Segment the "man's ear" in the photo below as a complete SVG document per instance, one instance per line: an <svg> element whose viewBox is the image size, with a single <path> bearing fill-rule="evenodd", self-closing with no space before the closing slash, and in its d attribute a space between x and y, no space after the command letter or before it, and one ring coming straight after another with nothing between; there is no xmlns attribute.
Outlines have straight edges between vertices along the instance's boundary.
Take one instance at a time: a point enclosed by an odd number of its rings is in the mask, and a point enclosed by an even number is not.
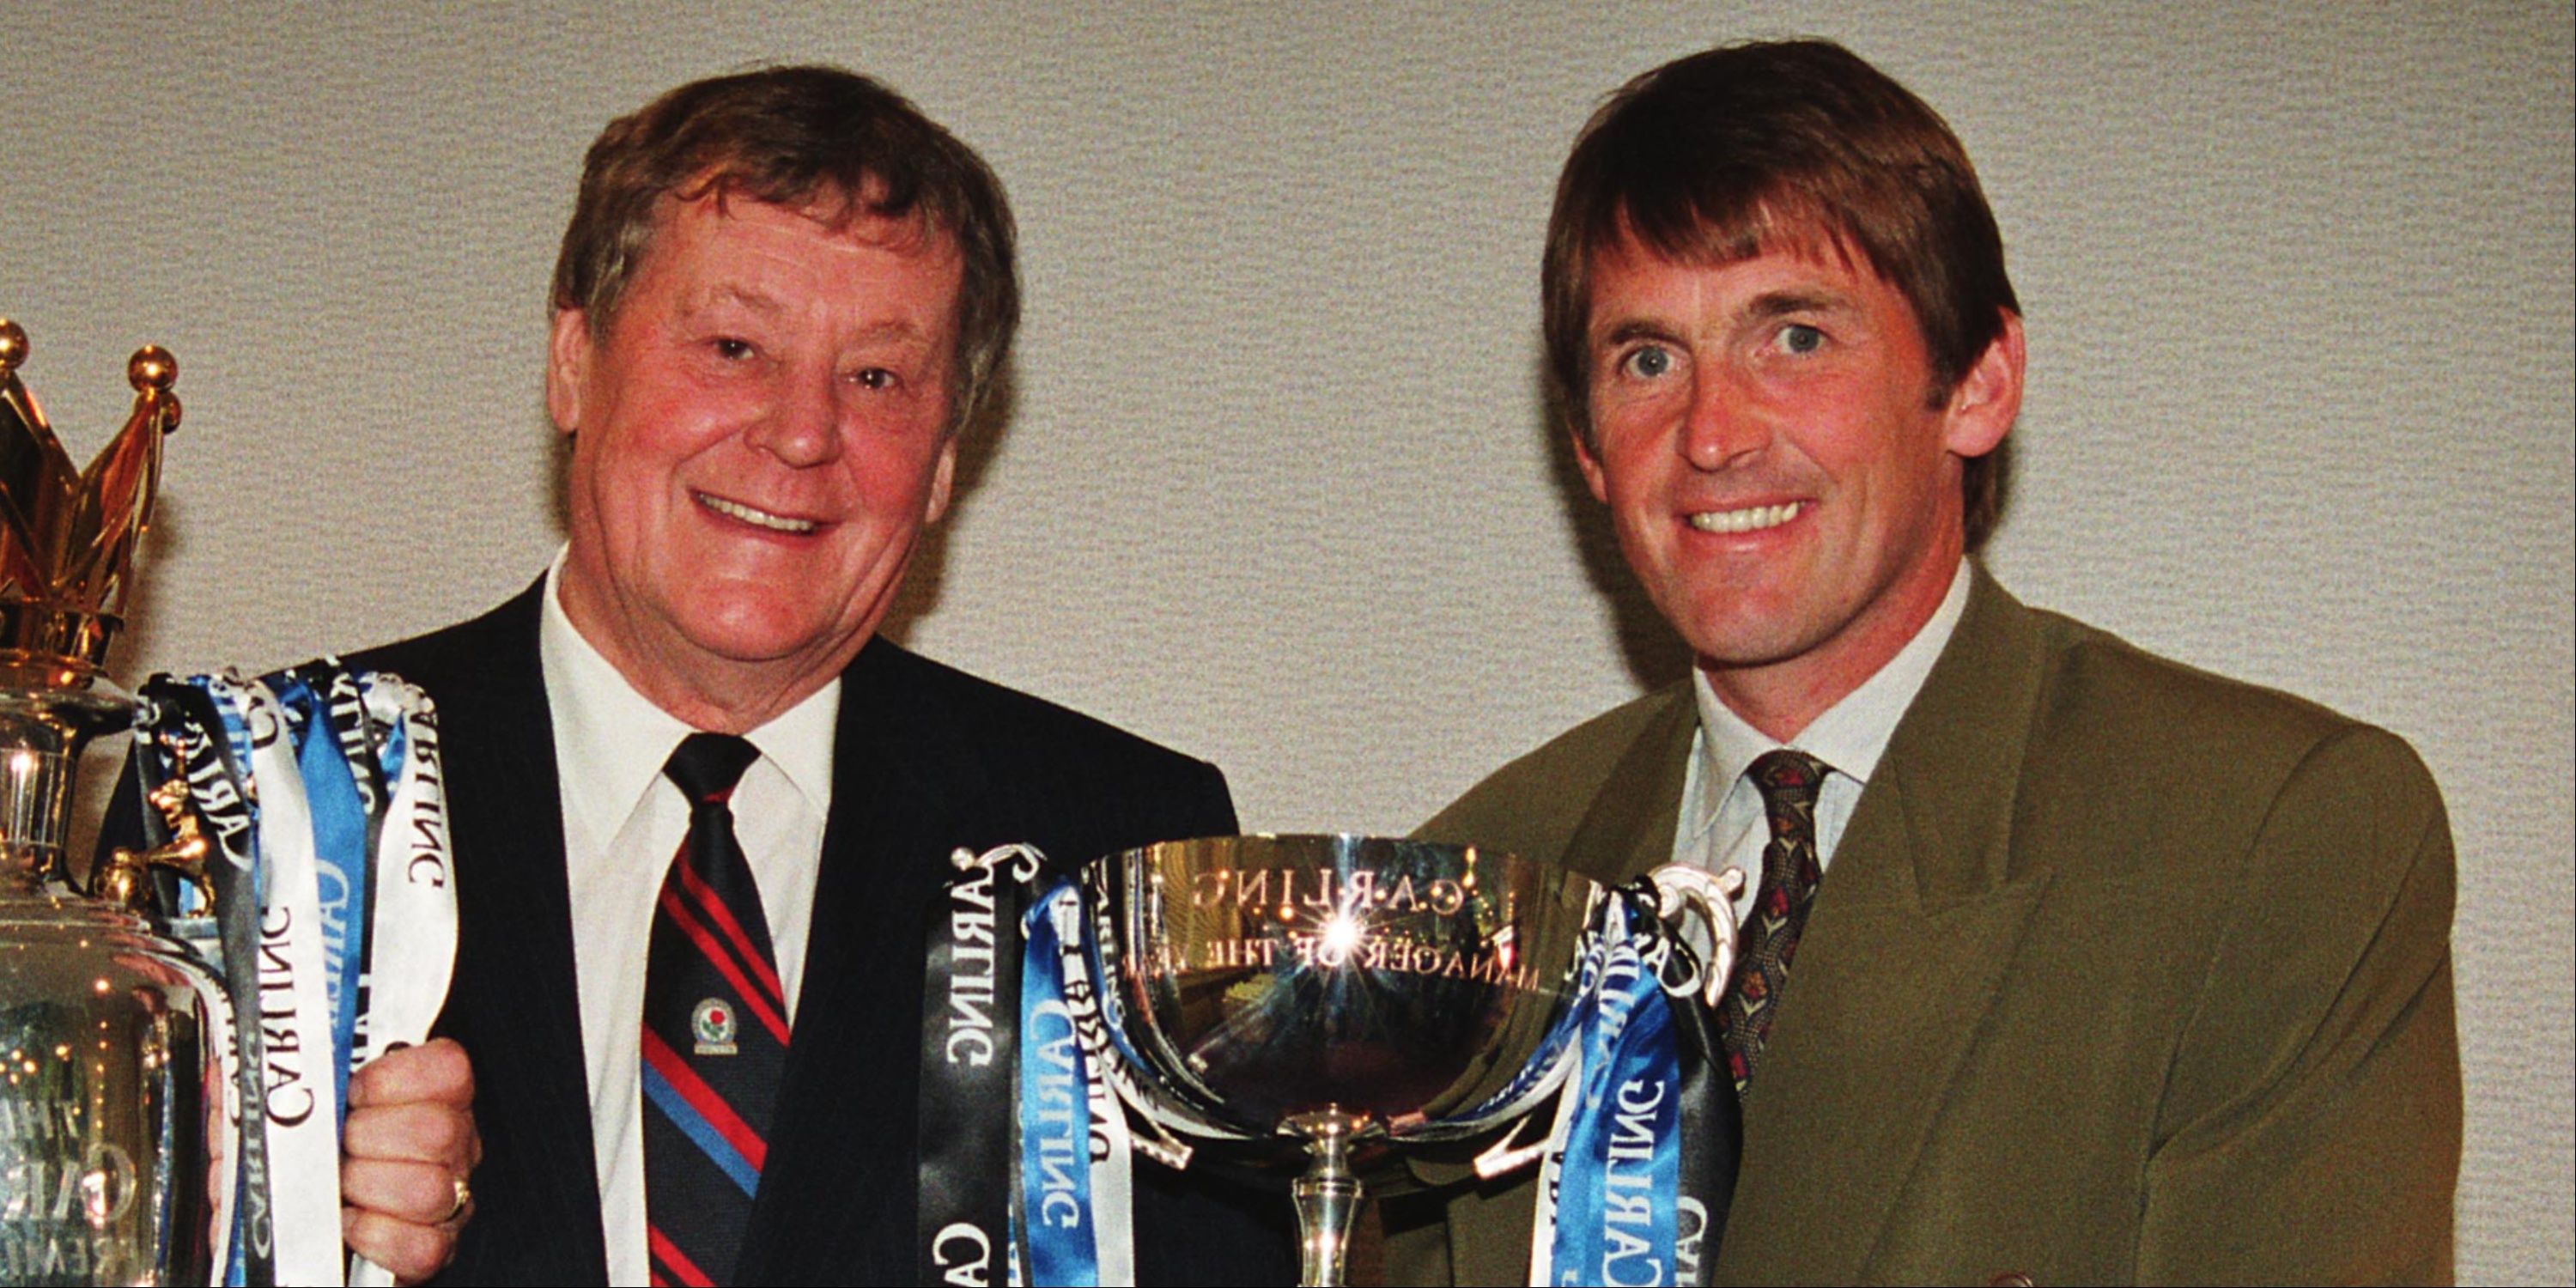
<svg viewBox="0 0 2576 1288"><path fill-rule="evenodd" d="M1582 429L1569 419L1564 427L1579 468L1596 500L1606 504L1608 500L1605 474Z"/></svg>
<svg viewBox="0 0 2576 1288"><path fill-rule="evenodd" d="M569 436L578 429L582 412L581 397L591 356L592 342L586 311L576 308L561 308L555 312L550 335L545 387L545 398L549 416L558 431Z"/></svg>
<svg viewBox="0 0 2576 1288"><path fill-rule="evenodd" d="M924 516L924 527L935 525L943 519L951 504L953 480L959 437L963 430L948 432L941 447Z"/></svg>
<svg viewBox="0 0 2576 1288"><path fill-rule="evenodd" d="M1999 333L1949 394L1943 409L1945 449L1964 459L1981 457L1997 449L2017 420L2023 394L2026 355L2023 322L2016 312L2003 311Z"/></svg>

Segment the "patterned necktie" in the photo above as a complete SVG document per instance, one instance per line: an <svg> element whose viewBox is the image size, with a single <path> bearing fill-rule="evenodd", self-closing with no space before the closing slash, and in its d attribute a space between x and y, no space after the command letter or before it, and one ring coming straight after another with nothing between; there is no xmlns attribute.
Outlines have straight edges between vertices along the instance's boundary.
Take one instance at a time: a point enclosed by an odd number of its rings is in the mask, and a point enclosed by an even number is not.
<svg viewBox="0 0 2576 1288"><path fill-rule="evenodd" d="M742 774L760 753L741 737L701 733L685 738L663 770L691 803L690 827L661 888L651 929L641 1041L645 1177L651 1274L654 1284L731 1284L762 1168L789 1034L768 928L754 879L735 837L729 799Z"/></svg>
<svg viewBox="0 0 2576 1288"><path fill-rule="evenodd" d="M1752 916L1742 932L1739 959L1730 988L1720 1008L1720 1034L1739 1098L1746 1092L1787 979L1799 939L1822 877L1815 825L1815 807L1827 767L1811 755L1778 749L1756 759L1747 771L1763 796L1771 832Z"/></svg>

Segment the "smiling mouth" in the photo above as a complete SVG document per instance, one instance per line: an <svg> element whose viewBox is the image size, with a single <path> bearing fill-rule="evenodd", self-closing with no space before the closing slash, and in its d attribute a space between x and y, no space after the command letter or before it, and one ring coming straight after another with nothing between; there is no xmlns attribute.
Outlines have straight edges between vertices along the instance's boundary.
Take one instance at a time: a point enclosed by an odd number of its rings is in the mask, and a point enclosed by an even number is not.
<svg viewBox="0 0 2576 1288"><path fill-rule="evenodd" d="M1737 534L1763 530L1785 524L1808 507L1808 502L1798 501L1774 505L1693 513L1686 518L1690 526L1701 532L1721 534Z"/></svg>
<svg viewBox="0 0 2576 1288"><path fill-rule="evenodd" d="M811 534L819 528L819 522L774 514L741 503L694 491L691 496L701 505L717 513L767 530L794 535Z"/></svg>

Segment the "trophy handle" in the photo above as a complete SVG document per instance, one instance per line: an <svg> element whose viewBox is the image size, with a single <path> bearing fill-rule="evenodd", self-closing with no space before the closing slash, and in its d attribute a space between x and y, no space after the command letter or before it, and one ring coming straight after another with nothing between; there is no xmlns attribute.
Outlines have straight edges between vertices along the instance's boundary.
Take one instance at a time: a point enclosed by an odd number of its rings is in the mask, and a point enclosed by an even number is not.
<svg viewBox="0 0 2576 1288"><path fill-rule="evenodd" d="M129 911L145 912L153 900L149 871L156 867L173 871L195 888L207 905L212 906L213 892L205 868L213 848L188 803L188 787L184 779L172 778L149 792L147 799L162 818L171 840L139 852L119 847L106 858L93 884L93 894Z"/></svg>
<svg viewBox="0 0 2576 1288"><path fill-rule="evenodd" d="M1126 1107L1134 1111L1131 1121L1140 1122L1146 1130L1130 1137L1131 1150L1176 1171L1185 1170L1195 1152L1192 1146L1178 1139L1157 1114L1157 1107L1148 1103L1141 1089L1130 1088L1126 1079L1112 1078L1112 1087Z"/></svg>
<svg viewBox="0 0 2576 1288"><path fill-rule="evenodd" d="M1731 866L1715 874L1685 864L1666 864L1648 875L1658 894L1658 915L1679 938L1691 946L1693 973L1679 978L1668 977L1671 964L1685 959L1681 954L1666 955L1667 977L1662 981L1667 991L1677 994L1701 993L1703 1004L1714 1007L1726 988L1737 952L1737 927L1732 904L1746 883L1742 870Z"/></svg>
<svg viewBox="0 0 2576 1288"><path fill-rule="evenodd" d="M1527 1115L1515 1120L1507 1133L1476 1156L1473 1165L1480 1180L1491 1181L1510 1174L1539 1161L1547 1151L1551 1142L1547 1138L1525 1145L1518 1143L1530 1120Z"/></svg>

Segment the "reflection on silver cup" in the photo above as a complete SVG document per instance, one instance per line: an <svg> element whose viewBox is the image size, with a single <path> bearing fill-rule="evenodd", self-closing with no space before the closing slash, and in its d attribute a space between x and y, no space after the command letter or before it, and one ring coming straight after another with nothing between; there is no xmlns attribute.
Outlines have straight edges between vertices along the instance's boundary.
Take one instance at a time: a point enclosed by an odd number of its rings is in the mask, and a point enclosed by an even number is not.
<svg viewBox="0 0 2576 1288"><path fill-rule="evenodd" d="M1296 1185L1307 1284L1339 1284L1350 1219L1362 1193L1350 1165L1355 1145L1462 1139L1513 1121L1549 1094L1562 1070L1576 975L1598 886L1570 871L1491 850L1345 835L1220 837L1160 844L1100 859L1087 872L1106 1015L1151 1102L1135 1107L1149 1119L1191 1134L1249 1139L1288 1137L1304 1142L1309 1166Z"/></svg>

